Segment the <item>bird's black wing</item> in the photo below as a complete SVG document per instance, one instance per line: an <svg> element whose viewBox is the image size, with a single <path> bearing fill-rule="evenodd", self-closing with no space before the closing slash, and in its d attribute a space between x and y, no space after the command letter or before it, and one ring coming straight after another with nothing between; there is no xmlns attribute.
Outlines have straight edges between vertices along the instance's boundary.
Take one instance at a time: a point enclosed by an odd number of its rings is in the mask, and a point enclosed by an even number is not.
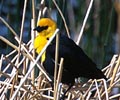
<svg viewBox="0 0 120 100"><path fill-rule="evenodd" d="M85 77L89 79L92 78L92 79L105 78L104 74L97 68L95 63L86 55L80 47L76 45L74 41L65 36L61 35L63 36L60 36L59 45L59 60L62 56L64 58L64 62L63 75L65 79L66 82L67 77L76 78L80 76ZM49 72L49 73L53 75L54 70L54 66L55 50L55 44L56 46L55 40L50 44L52 45L49 45L46 51L46 62L45 60L44 64L46 67L46 68Z"/></svg>

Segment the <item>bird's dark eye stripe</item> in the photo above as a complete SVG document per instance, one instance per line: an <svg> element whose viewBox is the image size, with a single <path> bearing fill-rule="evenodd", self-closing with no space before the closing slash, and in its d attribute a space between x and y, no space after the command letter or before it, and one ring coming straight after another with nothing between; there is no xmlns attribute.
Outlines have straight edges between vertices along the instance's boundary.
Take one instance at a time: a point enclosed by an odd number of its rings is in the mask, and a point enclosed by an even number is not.
<svg viewBox="0 0 120 100"><path fill-rule="evenodd" d="M40 26L41 30L45 30L49 27L47 26L42 26L41 28Z"/></svg>
<svg viewBox="0 0 120 100"><path fill-rule="evenodd" d="M47 26L41 26L43 27L37 26L34 30L34 31L37 30L35 31L40 32L47 29L49 27Z"/></svg>

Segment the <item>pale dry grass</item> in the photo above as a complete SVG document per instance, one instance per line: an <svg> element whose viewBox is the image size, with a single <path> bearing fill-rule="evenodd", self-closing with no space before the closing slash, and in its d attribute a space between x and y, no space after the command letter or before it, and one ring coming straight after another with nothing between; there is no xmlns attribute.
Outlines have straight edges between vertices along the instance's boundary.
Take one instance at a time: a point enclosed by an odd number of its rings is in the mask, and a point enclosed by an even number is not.
<svg viewBox="0 0 120 100"><path fill-rule="evenodd" d="M57 80L55 84L54 91L52 88L50 84L51 79L45 71L43 66L39 63L39 60L41 56L53 39L59 31L59 29L57 29L54 35L49 41L38 56L36 57L35 58L35 53L33 47L33 42L36 35L36 33L32 30L35 26L35 10L34 1L32 1L32 6L33 16L32 23L31 28L32 26L31 33L31 39L27 44L22 41L23 32L24 22L26 7L27 0L25 0L23 15L21 29L20 36L18 36L16 32L10 27L4 19L0 17L0 19L8 28L14 35L14 40L20 45L16 45L4 38L4 37L0 36L0 39L13 48L14 50L6 55L1 55L0 62L0 77L5 79L4 80L0 80L0 100L7 100L8 97L11 100L59 100L60 94L63 93L63 89L65 89L69 86L64 85L60 83L62 71L63 67L62 66L65 60L61 58L61 62L58 74L58 77L57 74L54 80ZM68 97L67 96L66 100L111 100L115 99L118 100L120 96L119 90L117 93L114 93L115 88L120 88L120 55L113 55L113 57L111 60L110 64L103 69L103 71L107 77L108 78L107 83L104 79L98 80L90 80L87 82L83 84L79 83L74 85L71 90L67 93ZM89 14L93 1L91 0L91 2L86 16L84 22L77 44L79 44L81 37L83 33L83 30ZM58 10L64 21L65 25L65 26L69 37L69 32L67 28L65 20L63 15L55 1L53 0L53 2L56 6ZM40 17L42 13L42 17L47 9L47 7L41 7L44 9L40 9L38 16L38 20ZM35 70L36 66L38 69L38 74L36 74ZM42 0L40 5L44 5L44 0ZM10 73L7 72L8 69L12 69ZM56 61L58 57L57 58L58 53L56 52ZM59 47L60 46L56 46L56 51ZM57 43L59 43L59 41L57 38ZM56 64L57 66L57 61ZM94 95L93 93L94 90Z"/></svg>

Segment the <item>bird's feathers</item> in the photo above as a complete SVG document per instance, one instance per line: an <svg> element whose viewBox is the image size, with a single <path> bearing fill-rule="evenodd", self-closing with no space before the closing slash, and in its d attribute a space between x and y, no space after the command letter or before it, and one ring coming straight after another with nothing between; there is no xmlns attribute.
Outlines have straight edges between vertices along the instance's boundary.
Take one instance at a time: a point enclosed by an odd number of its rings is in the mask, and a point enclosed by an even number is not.
<svg viewBox="0 0 120 100"><path fill-rule="evenodd" d="M76 78L80 76L91 79L94 79L105 78L104 74L97 68L95 63L86 55L80 47L76 45L74 41L63 35L61 37L60 35L59 48L59 61L62 56L64 59L63 77L64 76L62 80L65 83L70 83L65 79L69 79L65 77L70 77L71 75L71 81L74 81L74 78ZM54 39L53 41L48 47L46 51L46 58L44 64L45 67L48 72L52 75L54 75L54 66L55 54L55 50L56 44Z"/></svg>

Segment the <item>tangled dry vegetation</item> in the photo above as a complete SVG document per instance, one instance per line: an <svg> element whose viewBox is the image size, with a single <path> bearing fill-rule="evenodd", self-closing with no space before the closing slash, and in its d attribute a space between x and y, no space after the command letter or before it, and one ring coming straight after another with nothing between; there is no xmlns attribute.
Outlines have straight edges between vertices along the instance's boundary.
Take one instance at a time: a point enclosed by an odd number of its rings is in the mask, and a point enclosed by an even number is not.
<svg viewBox="0 0 120 100"><path fill-rule="evenodd" d="M20 37L16 34L12 28L7 24L4 19L0 17L0 20L7 26L14 35L14 36L15 41L17 41L18 45L14 45L13 43L4 38L5 37L0 36L0 40L4 41L6 43L14 49L13 51L6 55L1 54L0 63L0 100L50 100L54 99L55 100L59 100L60 94L64 92L62 91L68 87L64 85L63 86L60 82L62 67L62 63L65 60L61 60L61 62L59 72L57 79L58 80L55 87L55 90L52 89L50 84L49 83L50 79L51 80L40 63L39 64L39 59L42 54L45 50L46 48L58 32L59 30L57 29L54 36L50 39L48 44L45 47L41 53L35 58L35 55L33 47L33 42L34 36L30 36L32 37L30 41L27 44L22 41L23 28L24 24L24 19L25 15L26 3L24 6L23 21L22 19L21 32ZM107 82L103 79L99 80L90 80L87 82L83 84L79 83L74 85L74 87L67 93L67 97L66 100L113 100L118 100L120 96L119 90L120 84L119 86L120 80L120 55L114 55L109 65L105 67L102 71L104 72L108 79ZM32 25L32 29L33 29L35 25L33 23ZM34 34L33 30L32 33L30 34ZM8 70L12 70L10 71L8 73ZM54 4L56 4L55 1Z"/></svg>

